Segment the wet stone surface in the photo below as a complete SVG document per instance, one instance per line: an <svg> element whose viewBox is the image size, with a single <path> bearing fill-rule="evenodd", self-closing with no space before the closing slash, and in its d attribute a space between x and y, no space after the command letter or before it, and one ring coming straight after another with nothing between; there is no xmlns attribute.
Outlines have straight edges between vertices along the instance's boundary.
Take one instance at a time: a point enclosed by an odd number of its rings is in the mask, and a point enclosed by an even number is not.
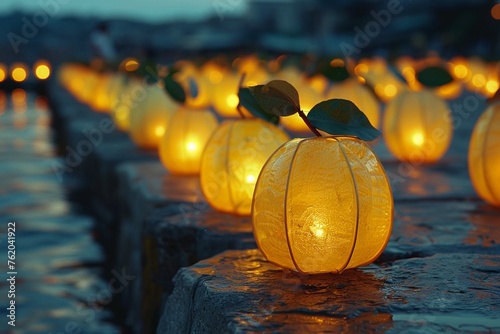
<svg viewBox="0 0 500 334"><path fill-rule="evenodd" d="M0 221L0 244L4 258L0 261L1 280L0 285L2 316L0 327L3 333L63 333L79 331L83 333L119 333L120 329L110 322L112 315L105 307L115 295L109 292L107 282L103 277L104 254L93 237L95 221L80 210L78 205L68 200L68 194L72 189L69 183L59 181L53 167L55 163L61 161L52 142L53 133L50 127L51 115L43 100L23 91L19 90L5 96L6 109L0 109ZM6 235L8 222L15 222L16 270L16 327L8 326L5 311L8 305L7 292L9 288L6 283L7 261L7 248Z"/></svg>
<svg viewBox="0 0 500 334"><path fill-rule="evenodd" d="M499 318L500 304L499 286L500 278L500 254L442 253L423 258L402 259L380 265L373 264L365 268L348 270L340 275L301 275L275 266L267 262L257 249L244 251L228 251L190 267L181 269L175 278L176 288L167 303L158 328L158 333L182 332L219 333L227 332L238 333L278 332L282 333L333 332L422 332L496 332L500 330Z"/></svg>
<svg viewBox="0 0 500 334"><path fill-rule="evenodd" d="M455 134L450 149L439 163L431 165L395 161L381 140L373 144L373 148L383 163L392 186L395 203L393 231L388 246L380 257L372 265L346 271L339 275L302 275L282 269L267 262L258 250L227 251L179 271L174 279L175 287L163 310L157 333L182 332L223 333L304 333L308 332L401 333L485 333L500 332L500 210L488 205L478 198L469 179L467 167L468 142L475 121L485 107L484 100L478 100L478 108L468 113L467 119L461 119L454 113ZM450 102L450 106L463 105L464 96L457 100Z"/></svg>
<svg viewBox="0 0 500 334"><path fill-rule="evenodd" d="M191 265L227 249L245 249L255 247L249 217L241 217L215 212L203 201L198 177L170 175L158 161L124 163L117 168L119 179L119 189L124 207L121 213L123 217L118 242L118 252L117 263L132 269L133 272L142 272L142 277L131 286L129 312L135 323L142 323L141 328L147 332L154 330L163 301L172 290L172 278L180 267Z"/></svg>

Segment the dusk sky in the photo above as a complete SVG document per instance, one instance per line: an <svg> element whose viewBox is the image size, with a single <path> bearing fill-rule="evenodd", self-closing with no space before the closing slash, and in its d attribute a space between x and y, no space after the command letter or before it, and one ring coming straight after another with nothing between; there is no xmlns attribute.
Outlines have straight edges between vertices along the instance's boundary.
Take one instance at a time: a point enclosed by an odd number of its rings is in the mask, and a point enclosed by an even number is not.
<svg viewBox="0 0 500 334"><path fill-rule="evenodd" d="M73 14L82 15L88 15L111 18L113 17L128 18L145 21L154 22L178 18L195 19L209 15L217 15L215 5L227 6L227 14L233 11L238 14L244 10L248 0L136 0L25 0L0 0L0 14L8 13L14 10L21 10L34 12L41 9L49 3L57 3L59 7L58 14L63 15Z"/></svg>

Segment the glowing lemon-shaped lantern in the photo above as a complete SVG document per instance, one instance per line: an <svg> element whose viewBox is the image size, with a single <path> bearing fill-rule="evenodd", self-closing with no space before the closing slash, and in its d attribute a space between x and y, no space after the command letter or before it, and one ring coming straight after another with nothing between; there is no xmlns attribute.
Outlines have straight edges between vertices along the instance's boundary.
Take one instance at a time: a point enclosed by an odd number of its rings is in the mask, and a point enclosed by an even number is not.
<svg viewBox="0 0 500 334"><path fill-rule="evenodd" d="M393 202L390 186L382 165L372 151L364 142L353 137L330 136L291 140L279 148L264 165L256 185L252 209L253 230L256 241L260 249L269 261L283 267L305 273L336 273L373 262L383 251L390 237L393 219Z"/></svg>
<svg viewBox="0 0 500 334"><path fill-rule="evenodd" d="M109 89L109 85L111 84L112 74L102 74L98 76L98 80L95 86L93 91L92 96L89 100L89 104L95 111L102 112L112 112L112 102L108 93Z"/></svg>
<svg viewBox="0 0 500 334"><path fill-rule="evenodd" d="M212 86L212 91L213 105L218 114L223 117L231 118L240 117L237 107L239 103L238 91L239 87L240 76L236 74L232 73L226 73L223 80L219 84Z"/></svg>
<svg viewBox="0 0 500 334"><path fill-rule="evenodd" d="M179 72L175 74L175 78L183 87L186 93L187 92L184 104L187 108L203 109L208 108L211 102L210 97L210 90L211 84L207 77L203 76L200 70L193 64L187 61L181 61L176 63L176 68L179 68Z"/></svg>
<svg viewBox="0 0 500 334"><path fill-rule="evenodd" d="M144 88L142 95L134 100L135 105L133 105L130 111L130 122L129 133L132 139L139 147L149 149L157 149L161 138L165 133L167 127L171 116L178 107L176 103L172 100L162 88L156 85L152 85Z"/></svg>
<svg viewBox="0 0 500 334"><path fill-rule="evenodd" d="M143 83L139 79L131 78L127 81L124 79L122 86L124 88L119 92L115 92L116 99L111 116L112 119L118 129L122 131L128 131L130 127L130 114L132 107L136 105L139 101L139 98L143 98L144 91L145 87Z"/></svg>
<svg viewBox="0 0 500 334"><path fill-rule="evenodd" d="M355 79L348 79L333 86L332 87L327 94L327 99L339 98L349 100L356 104L359 109L363 111L368 118L370 122L375 128L379 128L379 104L377 100L367 87L364 86Z"/></svg>
<svg viewBox="0 0 500 334"><path fill-rule="evenodd" d="M262 167L271 154L281 145L288 140L288 136L280 129L259 119L236 120L226 121L219 126L210 139L203 153L200 174L202 191L206 199L211 206L220 211L244 215L250 214L253 193L258 176Z"/></svg>
<svg viewBox="0 0 500 334"><path fill-rule="evenodd" d="M500 110L500 103L498 102L488 107L486 111L479 118L474 128L471 139L468 154L468 165L470 177L473 185L479 196L492 205L500 207Z"/></svg>
<svg viewBox="0 0 500 334"><path fill-rule="evenodd" d="M114 111L118 104L120 99L120 95L123 91L125 87L126 83L126 78L124 74L118 73L114 73L116 74L112 74L108 85L107 89L106 89L110 104L111 111Z"/></svg>
<svg viewBox="0 0 500 334"><path fill-rule="evenodd" d="M172 174L185 175L194 175L199 173L201 156L208 140L218 124L217 120L213 114L208 110L197 110L181 108L174 113L170 120L169 125L160 143L159 150L160 158L163 164Z"/></svg>
<svg viewBox="0 0 500 334"><path fill-rule="evenodd" d="M388 148L398 160L407 161L418 163L432 163L438 161L446 152L452 139L452 125L450 112L446 103L430 91L423 90L418 92L408 91L403 92L388 103L385 112L383 128L385 141Z"/></svg>

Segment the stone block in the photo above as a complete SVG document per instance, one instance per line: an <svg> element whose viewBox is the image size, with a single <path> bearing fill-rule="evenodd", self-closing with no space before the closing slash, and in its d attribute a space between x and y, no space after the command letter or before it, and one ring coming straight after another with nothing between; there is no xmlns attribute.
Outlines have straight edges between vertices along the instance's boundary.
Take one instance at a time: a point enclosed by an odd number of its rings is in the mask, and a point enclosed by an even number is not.
<svg viewBox="0 0 500 334"><path fill-rule="evenodd" d="M230 250L187 268L182 268L175 277L175 288L162 313L157 333L307 333L330 332L372 333L385 332L499 332L500 300L498 292L500 278L500 254L445 253L423 258L402 259L382 266L373 264L364 268L352 269L338 275L301 275L291 271L281 269L266 261L258 250Z"/></svg>

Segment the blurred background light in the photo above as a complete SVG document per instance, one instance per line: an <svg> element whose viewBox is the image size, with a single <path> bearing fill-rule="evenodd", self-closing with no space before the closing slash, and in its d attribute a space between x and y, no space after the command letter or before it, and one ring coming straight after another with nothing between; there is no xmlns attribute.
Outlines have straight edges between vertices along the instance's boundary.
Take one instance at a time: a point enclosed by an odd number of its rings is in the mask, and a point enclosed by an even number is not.
<svg viewBox="0 0 500 334"><path fill-rule="evenodd" d="M22 82L26 80L28 75L28 71L26 65L22 63L14 63L11 67L11 76L14 81L18 82Z"/></svg>

